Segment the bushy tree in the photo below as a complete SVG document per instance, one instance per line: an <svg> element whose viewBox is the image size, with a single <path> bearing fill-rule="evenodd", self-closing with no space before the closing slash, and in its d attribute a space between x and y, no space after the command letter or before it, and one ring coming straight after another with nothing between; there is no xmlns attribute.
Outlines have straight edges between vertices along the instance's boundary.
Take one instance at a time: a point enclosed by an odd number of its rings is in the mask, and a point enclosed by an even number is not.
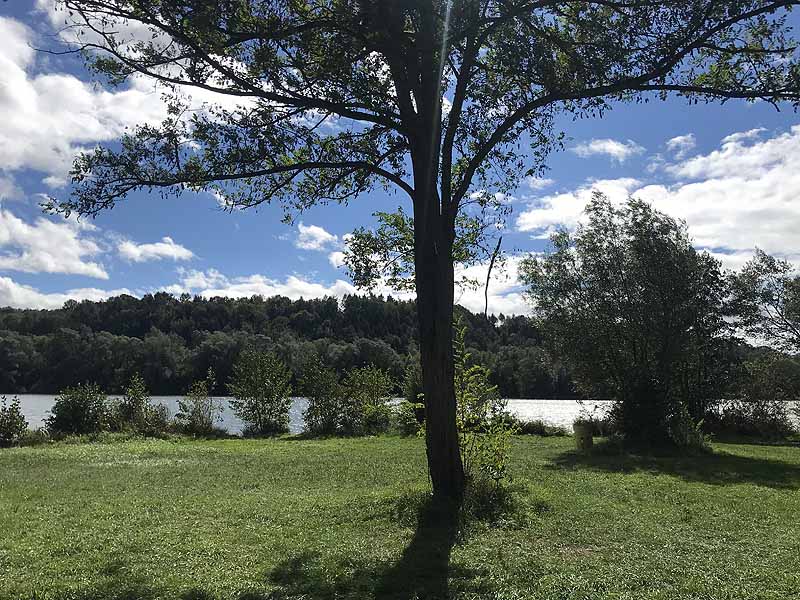
<svg viewBox="0 0 800 600"><path fill-rule="evenodd" d="M176 415L176 419L185 433L198 436L206 436L214 433L216 425L221 419L222 405L220 401L212 396L216 383L216 377L213 369L209 369L205 378L192 383L184 397L178 400L179 411Z"/></svg>
<svg viewBox="0 0 800 600"><path fill-rule="evenodd" d="M229 392L235 398L229 401L236 415L249 426L250 432L262 435L268 435L287 432L289 424L289 412L291 405L291 373L283 362L273 353L245 349L234 366L232 376L228 386Z"/></svg>
<svg viewBox="0 0 800 600"><path fill-rule="evenodd" d="M342 416L341 427L345 433L359 435L363 434L372 435L384 432L389 429L391 410L388 403L395 385L390 375L386 371L371 365L354 369L348 372L343 382L344 394L344 410Z"/></svg>
<svg viewBox="0 0 800 600"><path fill-rule="evenodd" d="M28 424L22 412L19 398L15 396L8 402L5 395L0 398L0 447L7 447L18 443L27 430Z"/></svg>
<svg viewBox="0 0 800 600"><path fill-rule="evenodd" d="M551 238L552 248L545 256L528 258L520 268L536 315L542 320L556 353L568 363L586 392L598 397L610 395L618 401L624 435L633 442L658 445L678 443L704 415L689 413L694 407L706 405L696 399L716 398L725 383L724 370L715 373L713 359L728 333L724 319L726 287L718 262L707 253L695 251L684 225L635 199L618 207L597 193L586 209L586 221L572 234L562 230Z"/></svg>
<svg viewBox="0 0 800 600"><path fill-rule="evenodd" d="M131 430L144 435L157 435L164 432L167 428L169 423L169 414L166 406L152 403L147 387L141 375L134 374L125 389L123 397L119 400L114 408L113 420L118 428L124 430Z"/></svg>
<svg viewBox="0 0 800 600"><path fill-rule="evenodd" d="M800 361L774 352L746 361L743 365L734 390L734 396L722 405L719 415L720 422L716 424L723 432L755 436L766 439L778 439L788 436L794 429L790 416L793 407L800 403Z"/></svg>
<svg viewBox="0 0 800 600"><path fill-rule="evenodd" d="M74 387L65 389L56 397L49 416L45 421L46 427L51 434L70 434L81 435L98 433L107 429L109 424L109 413L107 397L97 384L91 383L85 383Z"/></svg>
<svg viewBox="0 0 800 600"><path fill-rule="evenodd" d="M459 231L497 231L491 224L502 206L493 193L513 191L521 176L541 173L548 153L560 144L559 118L600 115L616 101L640 101L674 92L696 100L799 101L798 63L785 16L796 0L651 0L567 2L563 0L342 0L317 2L238 0L199 3L195 0L62 0L76 41L95 70L116 83L142 75L170 87L168 115L161 125L143 125L127 133L118 146L99 148L78 158L72 171L73 191L70 199L49 204L49 209L95 216L141 187L176 194L187 188L215 192L230 210L283 201L289 215L318 203L348 201L383 185L391 186L410 201L413 245L392 248L412 261L405 273L415 286L426 409L429 471L436 496L460 497L465 480L458 447L452 342L455 260L460 260ZM193 110L179 92L194 89L209 92L220 101L203 111ZM478 246L465 255L469 262L484 259Z"/></svg>
<svg viewBox="0 0 800 600"><path fill-rule="evenodd" d="M336 371L325 365L318 356L314 356L305 363L300 381L300 389L309 402L304 412L304 418L306 429L311 435L334 435L339 429L344 401L344 394L339 377Z"/></svg>

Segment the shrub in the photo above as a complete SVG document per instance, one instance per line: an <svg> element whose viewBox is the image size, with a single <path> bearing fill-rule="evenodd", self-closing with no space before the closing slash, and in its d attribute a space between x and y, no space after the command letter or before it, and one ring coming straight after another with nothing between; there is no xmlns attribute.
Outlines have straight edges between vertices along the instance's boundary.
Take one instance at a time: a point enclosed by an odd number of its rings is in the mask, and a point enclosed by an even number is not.
<svg viewBox="0 0 800 600"><path fill-rule="evenodd" d="M134 374L125 390L124 395L115 406L113 411L114 415L113 419L115 427L118 431L132 431L147 436L157 436L164 433L169 425L169 412L166 406L152 403L145 382L139 374Z"/></svg>
<svg viewBox="0 0 800 600"><path fill-rule="evenodd" d="M340 425L344 434L355 435L373 435L386 432L390 426L391 410L388 404L394 384L390 375L385 371L373 366L352 369L347 375L343 383L345 394L344 408Z"/></svg>
<svg viewBox="0 0 800 600"><path fill-rule="evenodd" d="M318 357L313 357L305 365L300 382L300 388L308 401L304 416L306 431L312 435L332 435L337 432L341 418L343 392L339 377L333 369L326 367Z"/></svg>
<svg viewBox="0 0 800 600"><path fill-rule="evenodd" d="M763 357L744 363L742 375L738 382L735 399L724 402L706 417L705 424L706 430L718 433L758 437L768 439L782 439L791 434L794 428L789 415L790 402L798 400L800 396L800 363L793 359L773 355Z"/></svg>
<svg viewBox="0 0 800 600"><path fill-rule="evenodd" d="M402 387L403 395L404 399L408 402L414 404L422 402L424 398L421 366L420 364L419 355L412 355L405 369Z"/></svg>
<svg viewBox="0 0 800 600"><path fill-rule="evenodd" d="M514 431L504 418L506 402L500 398L497 387L489 383L490 370L478 365L469 365L470 355L466 350L465 343L466 329L458 320L455 325L454 353L455 369L456 416L460 448L465 471L471 485L482 485L481 480L498 484L508 475L507 471L510 437Z"/></svg>
<svg viewBox="0 0 800 600"><path fill-rule="evenodd" d="M275 354L246 349L240 356L233 368L233 375L227 387L235 399L229 401L236 415L249 426L249 432L260 435L269 435L287 432L289 423L289 412L291 405L291 374L284 363Z"/></svg>
<svg viewBox="0 0 800 600"><path fill-rule="evenodd" d="M62 435L66 434L81 435L98 433L108 428L109 420L107 397L95 383L85 383L75 387L67 388L60 393L56 398L49 417L45 421L47 429L51 434Z"/></svg>
<svg viewBox="0 0 800 600"><path fill-rule="evenodd" d="M196 381L191 385L185 397L178 402L180 412L176 414L176 419L183 432L191 435L202 436L207 436L215 433L215 424L221 420L222 406L221 402L215 399L210 395L215 386L215 375L213 369L209 369L205 379Z"/></svg>
<svg viewBox="0 0 800 600"><path fill-rule="evenodd" d="M418 419L419 412L424 410L424 405L419 402L410 402L403 399L395 408L393 412L393 418L394 428L401 436L408 436L417 435L421 430L423 426Z"/></svg>
<svg viewBox="0 0 800 600"><path fill-rule="evenodd" d="M18 397L13 397L9 403L4 395L0 399L0 447L6 447L18 444L27 430L27 422L21 411L20 401Z"/></svg>
<svg viewBox="0 0 800 600"><path fill-rule="evenodd" d="M535 435L545 437L560 437L568 435L568 431L563 427L549 424L541 420L522 420L513 415L506 413L502 417L508 427L513 429L516 434L521 435Z"/></svg>

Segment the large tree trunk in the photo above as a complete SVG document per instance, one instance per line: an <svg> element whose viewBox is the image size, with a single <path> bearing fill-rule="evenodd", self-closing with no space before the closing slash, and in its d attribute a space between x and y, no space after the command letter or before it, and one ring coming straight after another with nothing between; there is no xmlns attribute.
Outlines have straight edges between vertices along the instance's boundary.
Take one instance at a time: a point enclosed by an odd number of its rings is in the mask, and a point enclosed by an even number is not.
<svg viewBox="0 0 800 600"><path fill-rule="evenodd" d="M459 500L463 492L464 484L464 472L460 454L456 418L452 332L454 292L454 280L451 237L442 225L442 218L435 218L427 227L415 225L416 243L416 284L420 350L426 417L426 440L428 467L435 497Z"/></svg>

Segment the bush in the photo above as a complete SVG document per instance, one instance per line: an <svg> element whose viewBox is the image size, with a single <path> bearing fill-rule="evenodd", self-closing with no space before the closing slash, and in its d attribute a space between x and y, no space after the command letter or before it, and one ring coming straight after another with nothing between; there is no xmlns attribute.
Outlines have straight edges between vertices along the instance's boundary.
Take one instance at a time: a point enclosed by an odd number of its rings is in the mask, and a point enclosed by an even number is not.
<svg viewBox="0 0 800 600"><path fill-rule="evenodd" d="M0 447L7 447L18 444L20 442L27 430L27 422L21 411L20 401L18 397L13 397L9 403L4 395L0 399Z"/></svg>
<svg viewBox="0 0 800 600"><path fill-rule="evenodd" d="M158 436L164 433L169 427L169 412L166 406L152 403L145 382L139 374L134 374L125 390L124 396L118 401L113 411L113 428L119 431L132 431L147 436Z"/></svg>
<svg viewBox="0 0 800 600"><path fill-rule="evenodd" d="M782 439L792 434L794 429L789 414L790 403L800 399L800 362L776 354L743 363L743 372L738 382L735 399L723 402L706 416L704 423L706 430L715 433L758 437L766 439Z"/></svg>
<svg viewBox="0 0 800 600"><path fill-rule="evenodd" d="M529 420L531 421L522 420L513 415L507 413L502 417L508 427L513 429L517 435L535 435L545 437L560 437L568 435L568 431L564 427L549 424L541 420Z"/></svg>
<svg viewBox="0 0 800 600"><path fill-rule="evenodd" d="M393 425L395 430L402 436L408 436L417 435L423 427L418 418L419 411L424 411L424 404L417 402L413 403L403 399L395 408L393 412Z"/></svg>
<svg viewBox="0 0 800 600"><path fill-rule="evenodd" d="M505 419L506 411L506 402L500 398L497 387L489 383L490 370L478 365L470 365L470 356L465 347L466 328L456 321L454 345L455 371L456 415L460 449L466 475L471 485L483 485L484 481L497 485L508 476L507 470L510 438L514 430Z"/></svg>
<svg viewBox="0 0 800 600"><path fill-rule="evenodd" d="M101 390L98 385L91 383L86 383L63 390L56 398L49 417L45 421L47 429L51 434L60 435L74 435L95 434L107 429L109 424L109 413L106 395Z"/></svg>
<svg viewBox="0 0 800 600"><path fill-rule="evenodd" d="M245 350L233 367L233 375L227 387L236 400L229 401L236 415L249 426L248 431L258 435L271 435L287 432L289 428L289 412L291 405L291 374L284 363L275 354L251 350Z"/></svg>
<svg viewBox="0 0 800 600"><path fill-rule="evenodd" d="M182 431L188 434L198 436L207 436L215 433L215 424L221 420L222 406L221 402L209 395L215 387L215 375L213 369L209 369L205 379L196 381L191 385L185 397L178 401L180 412L176 414L176 419Z"/></svg>
<svg viewBox="0 0 800 600"><path fill-rule="evenodd" d="M340 425L344 434L355 435L373 435L386 432L389 428L391 415L391 410L388 404L394 384L390 375L385 371L374 366L352 369L347 375L343 383L345 395L344 408Z"/></svg>
<svg viewBox="0 0 800 600"><path fill-rule="evenodd" d="M306 431L312 435L334 435L338 430L341 416L343 401L343 391L338 376L334 370L325 366L318 357L313 357L306 364L303 370L303 375L300 380L300 388L308 401L308 405L304 413Z"/></svg>

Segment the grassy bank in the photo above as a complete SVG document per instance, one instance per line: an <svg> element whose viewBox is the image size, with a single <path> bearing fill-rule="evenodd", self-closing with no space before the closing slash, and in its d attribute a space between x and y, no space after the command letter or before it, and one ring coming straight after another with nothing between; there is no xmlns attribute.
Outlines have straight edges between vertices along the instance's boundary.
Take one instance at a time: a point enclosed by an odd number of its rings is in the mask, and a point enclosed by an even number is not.
<svg viewBox="0 0 800 600"><path fill-rule="evenodd" d="M716 444L714 455L681 460L626 457L580 457L571 452L571 438L518 438L514 444L513 470L519 503L518 511L496 523L477 523L460 532L433 517L418 518L421 493L425 488L424 449L419 439L384 438L313 441L288 440L144 441L105 444L57 445L0 451L0 598L42 599L371 598L455 597L459 598L624 599L785 599L797 597L800 589L800 448Z"/></svg>

